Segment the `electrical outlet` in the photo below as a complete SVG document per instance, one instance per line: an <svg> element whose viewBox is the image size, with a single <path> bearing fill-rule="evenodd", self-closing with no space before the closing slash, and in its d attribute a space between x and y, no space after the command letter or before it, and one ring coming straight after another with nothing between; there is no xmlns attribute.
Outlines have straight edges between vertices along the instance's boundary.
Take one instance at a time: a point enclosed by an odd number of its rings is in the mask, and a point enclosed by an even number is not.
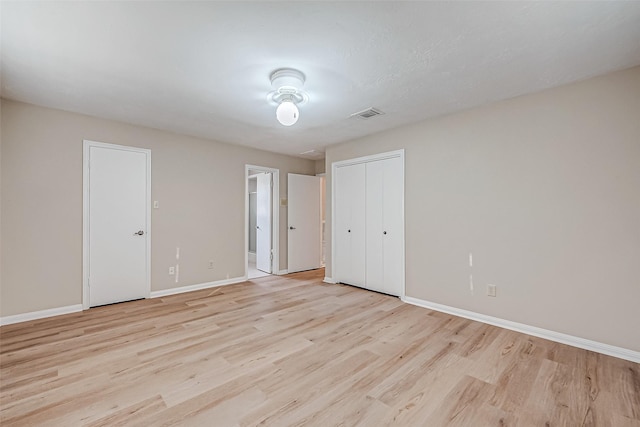
<svg viewBox="0 0 640 427"><path fill-rule="evenodd" d="M487 287L487 295L492 297L496 297L496 285L488 284Z"/></svg>
<svg viewBox="0 0 640 427"><path fill-rule="evenodd" d="M169 266L169 275L175 275L175 267L171 266L170 268Z"/></svg>
<svg viewBox="0 0 640 427"><path fill-rule="evenodd" d="M214 267L214 262L213 260L209 260L208 264L208 268L211 269L215 268Z"/></svg>

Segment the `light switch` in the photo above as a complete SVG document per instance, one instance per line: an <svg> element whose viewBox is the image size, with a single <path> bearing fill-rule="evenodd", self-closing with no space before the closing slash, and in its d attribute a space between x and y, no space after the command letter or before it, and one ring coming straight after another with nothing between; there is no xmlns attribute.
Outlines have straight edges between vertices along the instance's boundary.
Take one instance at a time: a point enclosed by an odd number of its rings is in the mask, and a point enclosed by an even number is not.
<svg viewBox="0 0 640 427"><path fill-rule="evenodd" d="M158 209L159 207L159 201L154 201L153 203L153 207L154 209Z"/></svg>
<svg viewBox="0 0 640 427"><path fill-rule="evenodd" d="M496 285L490 284L488 284L487 287L487 295L491 297L496 297Z"/></svg>

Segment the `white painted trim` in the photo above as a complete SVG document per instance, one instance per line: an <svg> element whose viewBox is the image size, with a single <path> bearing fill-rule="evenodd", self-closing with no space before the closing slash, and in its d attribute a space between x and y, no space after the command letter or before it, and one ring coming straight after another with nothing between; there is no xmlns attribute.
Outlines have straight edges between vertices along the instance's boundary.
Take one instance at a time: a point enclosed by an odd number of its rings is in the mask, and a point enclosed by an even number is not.
<svg viewBox="0 0 640 427"><path fill-rule="evenodd" d="M401 300L406 303L433 310L457 316L526 334L583 349L631 361L636 363L640 363L640 352L635 351L566 334L503 319L445 305L406 296Z"/></svg>
<svg viewBox="0 0 640 427"><path fill-rule="evenodd" d="M0 319L0 324L1 326L12 324L45 318L61 315L79 312L83 311L82 303L73 305L48 309L32 312L24 313L2 317Z"/></svg>
<svg viewBox="0 0 640 427"><path fill-rule="evenodd" d="M247 280L247 276L243 277L239 277L204 283L173 288L151 292L151 298L155 298L195 291L205 289L229 285L243 282Z"/></svg>
<svg viewBox="0 0 640 427"><path fill-rule="evenodd" d="M244 228L245 254L245 259L244 263L245 269L245 277L248 277L248 235L249 213L249 205L248 182L248 178L258 175L249 175L249 170L255 170L263 172L272 172L272 251L273 255L272 264L272 274L280 274L275 272L279 270L279 250L280 228L279 224L280 198L280 170L275 168L245 164L245 187L244 191L245 197L245 224Z"/></svg>
<svg viewBox="0 0 640 427"><path fill-rule="evenodd" d="M406 261L405 236L406 232L405 223L405 193L404 189L406 185L405 180L405 149L401 149L392 151L334 162L331 165L331 260L332 274L336 276L335 249L335 229L333 221L335 217L335 191L336 181L335 179L337 168L347 166L398 157L402 160L402 172L403 176L402 183L402 205L401 209L402 215L402 234L401 238L402 252L402 282L400 299L403 299L406 294L406 282L405 278L406 270ZM335 279L333 283L338 283Z"/></svg>
<svg viewBox="0 0 640 427"><path fill-rule="evenodd" d="M89 267L89 208L90 170L89 166L90 154L90 147L96 147L134 152L144 154L146 158L147 176L147 181L146 196L147 200L146 207L146 266L146 298L150 298L151 278L151 190L151 150L147 149L93 141L89 140L83 140L83 238L82 261L83 265L82 274L82 306L84 310L90 308Z"/></svg>
<svg viewBox="0 0 640 427"><path fill-rule="evenodd" d="M404 149L401 149L392 151L376 154L366 156L338 161L332 163L332 168L347 166L357 164L365 163L387 159L396 157L400 157L404 159Z"/></svg>
<svg viewBox="0 0 640 427"><path fill-rule="evenodd" d="M323 280L324 283L335 284L336 282L335 280L330 277L326 277L326 275Z"/></svg>
<svg viewBox="0 0 640 427"><path fill-rule="evenodd" d="M284 275L289 274L288 269L283 269L281 270L280 270L275 274L280 275Z"/></svg>

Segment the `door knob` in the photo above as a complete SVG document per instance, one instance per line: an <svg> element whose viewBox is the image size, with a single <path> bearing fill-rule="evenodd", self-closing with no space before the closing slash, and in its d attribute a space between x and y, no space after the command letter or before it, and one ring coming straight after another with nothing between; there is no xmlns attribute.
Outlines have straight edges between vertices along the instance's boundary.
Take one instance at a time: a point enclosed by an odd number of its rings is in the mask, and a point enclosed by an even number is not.
<svg viewBox="0 0 640 427"><path fill-rule="evenodd" d="M134 235L138 235L140 236L144 235L144 231L142 230L137 231L139 232L134 233Z"/></svg>
<svg viewBox="0 0 640 427"><path fill-rule="evenodd" d="M384 231L383 234L386 235L387 233L388 232Z"/></svg>
<svg viewBox="0 0 640 427"><path fill-rule="evenodd" d="M348 232L349 233L352 231L349 229Z"/></svg>
<svg viewBox="0 0 640 427"><path fill-rule="evenodd" d="M297 227L290 226L289 229L291 230L295 230L296 228Z"/></svg>

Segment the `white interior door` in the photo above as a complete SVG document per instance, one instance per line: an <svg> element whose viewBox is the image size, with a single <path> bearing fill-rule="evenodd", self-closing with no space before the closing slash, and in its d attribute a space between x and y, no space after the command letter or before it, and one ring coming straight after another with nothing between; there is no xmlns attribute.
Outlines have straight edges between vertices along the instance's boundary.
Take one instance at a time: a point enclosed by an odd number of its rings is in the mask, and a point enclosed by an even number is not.
<svg viewBox="0 0 640 427"><path fill-rule="evenodd" d="M322 264L322 241L321 218L321 178L316 176L289 174L288 175L288 273L320 268Z"/></svg>
<svg viewBox="0 0 640 427"><path fill-rule="evenodd" d="M365 228L365 163L336 167L334 178L334 211L335 215L333 228L334 244L333 268L334 279L338 282L361 286L365 286L365 255L366 251Z"/></svg>
<svg viewBox="0 0 640 427"><path fill-rule="evenodd" d="M88 306L95 306L148 297L150 285L149 276L149 247L150 151L146 150L85 141L85 165L88 176L85 206L85 252L86 282L88 286Z"/></svg>
<svg viewBox="0 0 640 427"><path fill-rule="evenodd" d="M256 268L267 273L272 273L272 257L271 250L272 232L271 228L272 220L272 213L271 203L272 197L271 193L272 173L264 173L258 174L257 179L256 212Z"/></svg>

